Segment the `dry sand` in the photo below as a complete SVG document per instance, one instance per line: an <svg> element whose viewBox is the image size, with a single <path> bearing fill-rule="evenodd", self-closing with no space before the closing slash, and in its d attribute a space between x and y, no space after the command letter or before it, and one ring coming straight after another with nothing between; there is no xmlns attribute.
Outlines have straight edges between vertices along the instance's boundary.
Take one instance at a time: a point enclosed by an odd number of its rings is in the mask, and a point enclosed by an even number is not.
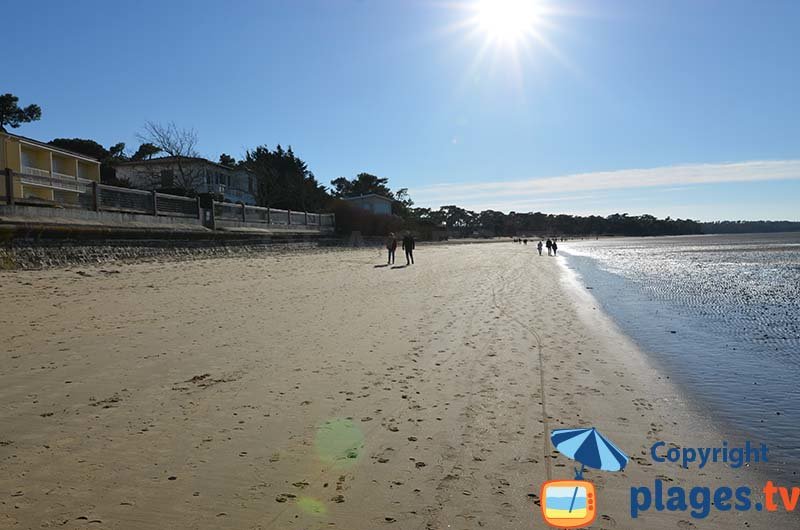
<svg viewBox="0 0 800 530"><path fill-rule="evenodd" d="M571 479L573 463L548 446L544 429L595 425L633 458L624 473L586 472L598 488L599 515L594 528L781 528L780 520L763 513L715 513L700 522L683 513L645 513L635 522L629 518L629 486L651 485L656 477L685 486L759 484L751 469L737 474L719 464L700 472L665 464L651 465L647 450L654 440L718 445L720 437L594 306L594 300L568 283L558 259L536 256L533 245L497 244L418 247L416 265L406 268L374 267L385 259L377 250L326 251L238 258L1 273L0 336L0 528L136 528L347 529L544 528L535 495L546 477Z"/></svg>

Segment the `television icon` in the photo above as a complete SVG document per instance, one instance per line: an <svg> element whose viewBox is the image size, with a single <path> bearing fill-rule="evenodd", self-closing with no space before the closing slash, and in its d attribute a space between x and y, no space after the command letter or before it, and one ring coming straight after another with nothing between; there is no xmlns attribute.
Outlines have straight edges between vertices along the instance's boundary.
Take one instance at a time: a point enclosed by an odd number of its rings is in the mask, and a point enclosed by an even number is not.
<svg viewBox="0 0 800 530"><path fill-rule="evenodd" d="M541 487L540 499L542 514L546 523L553 527L569 529L582 527L590 525L596 519L596 499L594 486L590 482L579 480L553 480L545 482Z"/></svg>

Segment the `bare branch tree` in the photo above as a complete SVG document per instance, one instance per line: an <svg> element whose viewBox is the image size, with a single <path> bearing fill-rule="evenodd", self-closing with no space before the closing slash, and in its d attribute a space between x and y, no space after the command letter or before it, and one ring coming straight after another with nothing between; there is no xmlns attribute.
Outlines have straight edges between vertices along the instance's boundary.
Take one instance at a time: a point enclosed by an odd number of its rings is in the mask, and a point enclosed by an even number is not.
<svg viewBox="0 0 800 530"><path fill-rule="evenodd" d="M187 158L194 158L199 156L196 147L199 140L195 129L187 129L179 128L173 121L165 125L150 121L146 121L143 132L137 135L138 139L144 143L148 143L153 145L169 156L174 158L174 162L177 170L176 179L177 186L186 190L196 190L202 182L203 175L201 171L188 169Z"/></svg>
<svg viewBox="0 0 800 530"><path fill-rule="evenodd" d="M196 148L198 141L197 132L193 129L180 129L173 121L165 125L150 121L146 121L143 134L136 135L142 142L149 143L154 145L170 156L179 157L197 157L198 155Z"/></svg>

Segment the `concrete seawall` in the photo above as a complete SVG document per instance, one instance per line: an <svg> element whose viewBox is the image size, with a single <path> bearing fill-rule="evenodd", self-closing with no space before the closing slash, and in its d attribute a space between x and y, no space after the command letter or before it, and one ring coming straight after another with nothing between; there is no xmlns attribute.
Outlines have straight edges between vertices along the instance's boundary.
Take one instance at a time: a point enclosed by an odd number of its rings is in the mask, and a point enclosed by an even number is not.
<svg viewBox="0 0 800 530"><path fill-rule="evenodd" d="M337 246L339 241L330 239L293 237L275 237L258 239L228 239L202 240L180 239L139 239L53 240L18 241L13 245L0 246L0 269L12 270L52 268L86 264L95 264L136 261L170 260L174 259L189 260L223 257L252 256L261 253L304 251L322 246Z"/></svg>
<svg viewBox="0 0 800 530"><path fill-rule="evenodd" d="M98 212L17 206L0 206L0 269L33 269L125 260L182 259L194 259L313 248L320 245L338 244L331 234L299 226L259 226L254 223L226 226L213 230L203 227L199 219L165 217L109 212Z"/></svg>

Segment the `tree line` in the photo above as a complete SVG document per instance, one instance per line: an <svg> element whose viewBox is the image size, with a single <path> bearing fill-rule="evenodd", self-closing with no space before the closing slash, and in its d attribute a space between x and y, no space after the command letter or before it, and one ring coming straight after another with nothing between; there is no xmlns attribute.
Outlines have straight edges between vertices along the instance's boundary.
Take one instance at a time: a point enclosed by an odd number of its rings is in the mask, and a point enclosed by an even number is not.
<svg viewBox="0 0 800 530"><path fill-rule="evenodd" d="M337 227L342 233L357 230L366 235L384 235L390 231L411 230L423 238L451 237L540 236L597 236L602 235L647 236L718 233L770 232L800 230L800 223L760 221L728 221L704 223L688 219L657 218L648 214L633 216L623 212L607 216L580 216L561 214L503 212L491 210L475 212L453 205L442 206L438 209L415 207L406 187L392 191L387 178L361 172L353 178L337 177L330 182L330 187L321 184L305 162L289 147L261 145L247 150L241 161L223 152L217 162L224 166L249 172L257 182L256 202L260 206L306 211L334 211L337 215ZM199 156L196 149L198 138L195 130L180 128L173 123L165 124L146 122L141 133L136 136L140 143L135 152L127 153L125 143L120 142L106 148L94 140L77 138L55 138L49 144L97 158L101 163L101 177L104 183L125 186L131 184L117 179L114 166L123 161L149 160L158 155L174 157L180 166L180 160ZM17 97L6 93L0 97L0 130L40 119L42 110L36 105L19 107ZM343 199L368 194L382 195L392 200L392 215L381 216L354 207ZM171 191L191 195L196 192L188 185Z"/></svg>
<svg viewBox="0 0 800 530"><path fill-rule="evenodd" d="M582 216L563 214L548 214L540 212L513 212L507 213L491 210L477 212L469 211L454 205L440 207L437 211L426 208L413 208L411 220L423 226L446 226L449 234L462 237L473 236L489 237L494 236L597 236L604 235L647 236L697 234L701 233L701 225L696 221L685 219L660 219L648 214L631 216L626 213L603 216Z"/></svg>

